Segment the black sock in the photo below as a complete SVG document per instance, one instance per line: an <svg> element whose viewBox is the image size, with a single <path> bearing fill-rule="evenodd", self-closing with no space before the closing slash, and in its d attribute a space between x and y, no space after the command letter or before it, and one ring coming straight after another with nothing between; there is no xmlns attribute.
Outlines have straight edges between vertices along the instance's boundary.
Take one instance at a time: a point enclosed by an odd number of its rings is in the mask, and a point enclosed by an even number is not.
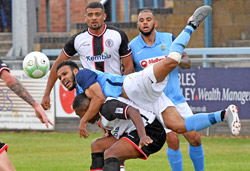
<svg viewBox="0 0 250 171"><path fill-rule="evenodd" d="M90 168L90 170L95 169L102 169L104 165L104 153L93 153L91 154L92 158L92 164Z"/></svg>
<svg viewBox="0 0 250 171"><path fill-rule="evenodd" d="M223 121L225 118L225 112L227 111L223 110L221 113L221 120Z"/></svg>
<svg viewBox="0 0 250 171"><path fill-rule="evenodd" d="M193 25L191 21L189 22L188 23L189 27L190 25L194 30L198 27L194 25Z"/></svg>
<svg viewBox="0 0 250 171"><path fill-rule="evenodd" d="M120 171L120 162L117 158L111 157L112 158L108 158L104 160L104 164L103 171Z"/></svg>

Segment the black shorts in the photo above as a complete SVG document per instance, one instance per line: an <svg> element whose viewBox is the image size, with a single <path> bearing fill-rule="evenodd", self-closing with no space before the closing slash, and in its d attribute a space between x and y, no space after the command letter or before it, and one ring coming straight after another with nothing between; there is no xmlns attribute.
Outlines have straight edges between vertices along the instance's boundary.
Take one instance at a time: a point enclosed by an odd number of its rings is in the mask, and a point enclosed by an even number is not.
<svg viewBox="0 0 250 171"><path fill-rule="evenodd" d="M3 144L0 140L0 155L5 149L7 152L8 145L4 143Z"/></svg>
<svg viewBox="0 0 250 171"><path fill-rule="evenodd" d="M126 140L134 146L137 150L141 152L142 156L141 158L146 160L150 154L152 154L160 150L163 146L166 140L166 134L164 129L160 122L156 119L155 120L152 124L150 124L145 127L147 136L149 136L153 141L153 143L148 145L149 146L143 146L140 150L139 147L139 143L140 139L136 130L122 136L123 137L121 138Z"/></svg>

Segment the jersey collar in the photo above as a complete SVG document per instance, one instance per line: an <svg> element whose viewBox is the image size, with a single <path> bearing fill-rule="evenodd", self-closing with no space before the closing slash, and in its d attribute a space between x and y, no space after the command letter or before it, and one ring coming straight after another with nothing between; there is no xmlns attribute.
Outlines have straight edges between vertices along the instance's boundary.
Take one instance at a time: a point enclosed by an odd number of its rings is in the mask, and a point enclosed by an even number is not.
<svg viewBox="0 0 250 171"><path fill-rule="evenodd" d="M104 27L103 31L99 34L92 33L88 27L88 33L93 36L99 37L103 35L105 32L107 28L107 26L104 22Z"/></svg>
<svg viewBox="0 0 250 171"><path fill-rule="evenodd" d="M152 47L157 46L155 45L161 44L160 37L159 39L159 34L155 29L155 41ZM144 41L141 35L141 32L139 35L139 43L140 41L139 46L141 46L141 48L148 47L149 47Z"/></svg>

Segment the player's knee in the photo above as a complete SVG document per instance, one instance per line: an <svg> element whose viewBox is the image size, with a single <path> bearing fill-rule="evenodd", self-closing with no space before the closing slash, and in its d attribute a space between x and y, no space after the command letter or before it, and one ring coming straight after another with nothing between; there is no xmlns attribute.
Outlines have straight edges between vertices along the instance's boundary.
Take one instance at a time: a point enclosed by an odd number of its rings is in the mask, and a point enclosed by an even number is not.
<svg viewBox="0 0 250 171"><path fill-rule="evenodd" d="M171 133L166 134L166 141L168 145L169 148L174 150L178 150L179 148L179 141L178 134L174 132L169 132Z"/></svg>
<svg viewBox="0 0 250 171"><path fill-rule="evenodd" d="M182 133L186 132L186 129L185 124L178 123L176 124L168 122L170 121L164 120L164 123L167 128L170 129L175 132L179 134Z"/></svg>
<svg viewBox="0 0 250 171"><path fill-rule="evenodd" d="M112 157L117 158L117 157L114 152L115 151L111 149L113 148L108 148L110 149L105 150L104 155L104 159L111 158Z"/></svg>
<svg viewBox="0 0 250 171"><path fill-rule="evenodd" d="M192 142L191 140L190 145L195 146L196 147L201 145L201 138L199 134L195 136L193 140L192 138Z"/></svg>
<svg viewBox="0 0 250 171"><path fill-rule="evenodd" d="M186 128L184 119L179 113L175 107L171 106L169 107L165 110L162 113L163 118L164 122L164 123L168 129L170 129L177 133L182 133L186 132Z"/></svg>
<svg viewBox="0 0 250 171"><path fill-rule="evenodd" d="M193 146L200 146L201 144L201 138L199 133L198 132L194 132L190 138L188 140L190 145Z"/></svg>
<svg viewBox="0 0 250 171"><path fill-rule="evenodd" d="M91 151L93 151L96 147L96 140L93 140L91 144Z"/></svg>
<svg viewBox="0 0 250 171"><path fill-rule="evenodd" d="M99 139L96 139L92 141L91 146L91 151L94 152L100 152L106 150L101 148L102 146L101 142L99 142Z"/></svg>
<svg viewBox="0 0 250 171"><path fill-rule="evenodd" d="M179 134L184 133L186 130L187 129L181 126L177 126L179 125L175 126L174 126L171 128L170 129Z"/></svg>

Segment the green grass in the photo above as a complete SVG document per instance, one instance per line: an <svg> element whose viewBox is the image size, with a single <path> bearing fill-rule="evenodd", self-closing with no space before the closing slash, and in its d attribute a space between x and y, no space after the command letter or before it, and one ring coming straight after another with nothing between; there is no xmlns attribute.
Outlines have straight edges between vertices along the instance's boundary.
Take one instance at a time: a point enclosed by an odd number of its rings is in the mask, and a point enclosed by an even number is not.
<svg viewBox="0 0 250 171"><path fill-rule="evenodd" d="M8 150L8 154L17 171L68 171L89 170L91 161L90 154L90 145L92 140L102 135L99 133L92 133L89 139L80 139L77 133L62 133L20 132L16 133L12 132L0 132L0 140L3 142L8 143L9 147ZM250 137L202 137L202 141L205 155L205 171L250 171ZM167 146L165 145L160 152L152 155L147 160L135 159L126 161L125 164L126 171L166 171L171 170L166 155L166 150ZM189 171L194 170L188 152L188 143L181 135L180 138L181 149L183 160L183 167L185 171Z"/></svg>

